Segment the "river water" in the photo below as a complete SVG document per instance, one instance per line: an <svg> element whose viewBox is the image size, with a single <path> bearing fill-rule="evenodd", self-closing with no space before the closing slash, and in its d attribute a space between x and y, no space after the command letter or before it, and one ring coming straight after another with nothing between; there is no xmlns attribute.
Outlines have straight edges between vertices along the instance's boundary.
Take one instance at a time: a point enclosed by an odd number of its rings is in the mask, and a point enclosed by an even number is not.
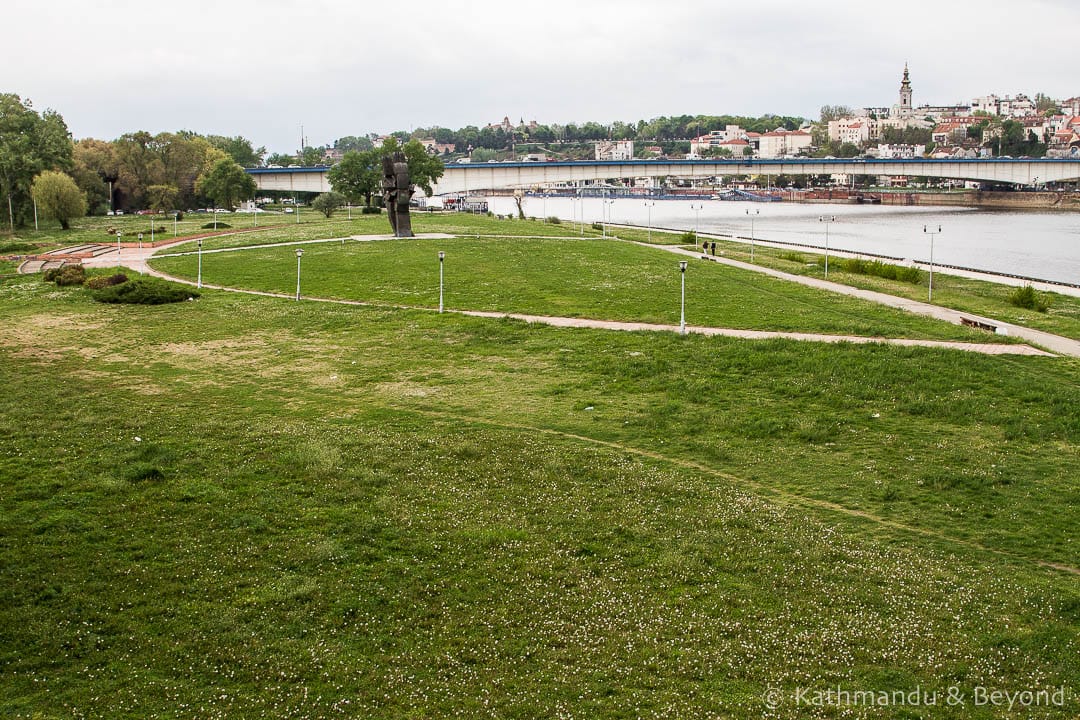
<svg viewBox="0 0 1080 720"><path fill-rule="evenodd" d="M947 207L911 207L773 202L657 200L648 205L642 199L575 199L531 196L524 199L524 210L528 216L542 217L555 216L564 221L600 222L604 216L611 222L750 237L752 214L754 238L824 247L828 230L828 247L922 262L930 261L931 236L923 230L942 230L933 239L934 263L1080 285L1080 212L997 211ZM488 199L491 211L500 214L516 213L513 197L492 197ZM821 222L820 217L836 217L834 222Z"/></svg>

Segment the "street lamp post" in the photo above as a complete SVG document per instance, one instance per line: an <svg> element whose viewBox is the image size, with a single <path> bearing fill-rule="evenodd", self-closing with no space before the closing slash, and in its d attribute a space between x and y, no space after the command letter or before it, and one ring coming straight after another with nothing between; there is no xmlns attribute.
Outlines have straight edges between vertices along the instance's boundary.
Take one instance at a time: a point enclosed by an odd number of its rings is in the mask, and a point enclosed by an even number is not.
<svg viewBox="0 0 1080 720"><path fill-rule="evenodd" d="M122 231L118 230L116 231L117 243L118 261L117 265L120 266L122 257L121 243Z"/></svg>
<svg viewBox="0 0 1080 720"><path fill-rule="evenodd" d="M826 232L825 237L825 277L827 280L829 267L829 225L837 220L836 216L819 216L819 222L825 223Z"/></svg>
<svg viewBox="0 0 1080 720"><path fill-rule="evenodd" d="M755 208L753 213L751 213L750 209L746 209L746 214L750 217L751 223L751 263L754 263L755 259L755 243L754 224L755 216L760 215L760 209Z"/></svg>
<svg viewBox="0 0 1080 720"><path fill-rule="evenodd" d="M941 233L941 227L939 224L936 230L930 230L929 227L924 225L924 233L930 235L930 263L928 295L928 301L932 302L933 279L934 261L934 240L936 235Z"/></svg>
<svg viewBox="0 0 1080 720"><path fill-rule="evenodd" d="M203 239L199 238L197 241L198 249L198 259L197 282L197 288L202 289L202 253Z"/></svg>
<svg viewBox="0 0 1080 720"><path fill-rule="evenodd" d="M303 248L296 248L297 266L297 281L296 300L299 301L300 299L301 259L304 253Z"/></svg>
<svg viewBox="0 0 1080 720"><path fill-rule="evenodd" d="M699 234L699 228L700 212L703 206L700 202L696 205L692 203L690 208L695 211L695 239Z"/></svg>
<svg viewBox="0 0 1080 720"><path fill-rule="evenodd" d="M655 205L655 201L646 201L645 205L647 209L648 219L648 241L651 245L651 208Z"/></svg>
<svg viewBox="0 0 1080 720"><path fill-rule="evenodd" d="M440 250L438 254L439 262L439 313L443 313L444 309L444 266L445 252Z"/></svg>
<svg viewBox="0 0 1080 720"><path fill-rule="evenodd" d="M685 278L688 261L680 261L681 285L681 296L680 319L680 334L685 335L686 333L685 314Z"/></svg>
<svg viewBox="0 0 1080 720"><path fill-rule="evenodd" d="M144 236L142 232L138 232L138 245L139 249L142 249L143 238Z"/></svg>
<svg viewBox="0 0 1080 720"><path fill-rule="evenodd" d="M174 212L173 214L174 218L174 236L175 238L177 234L177 230L178 212Z"/></svg>

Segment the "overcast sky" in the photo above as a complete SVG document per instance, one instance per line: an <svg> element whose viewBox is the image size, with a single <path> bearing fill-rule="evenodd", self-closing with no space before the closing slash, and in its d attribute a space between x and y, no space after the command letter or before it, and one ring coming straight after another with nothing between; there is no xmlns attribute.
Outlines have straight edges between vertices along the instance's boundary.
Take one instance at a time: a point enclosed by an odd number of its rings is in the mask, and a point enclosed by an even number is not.
<svg viewBox="0 0 1080 720"><path fill-rule="evenodd" d="M968 102L977 95L1043 92L1058 99L1080 95L1077 69L1080 4L1072 0L907 0L902 3L704 0L542 0L537 2L352 0L169 1L125 0L6 0L2 15L5 28L0 46L0 90L33 100L35 109L60 111L75 137L113 139L126 132L190 129L203 134L242 135L274 152L295 152L302 124L309 145L325 145L342 136L437 126L455 128L512 119L550 123L630 121L678 114L795 115L816 118L822 105L885 106L895 104L904 63L910 66L915 105Z"/></svg>

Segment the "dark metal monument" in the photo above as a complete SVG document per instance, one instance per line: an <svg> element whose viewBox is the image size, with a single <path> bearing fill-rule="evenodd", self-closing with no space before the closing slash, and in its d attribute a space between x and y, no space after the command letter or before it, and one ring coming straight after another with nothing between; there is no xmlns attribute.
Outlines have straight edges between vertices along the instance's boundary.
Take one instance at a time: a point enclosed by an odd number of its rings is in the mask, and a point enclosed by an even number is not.
<svg viewBox="0 0 1080 720"><path fill-rule="evenodd" d="M411 227L411 220L409 210L409 204L415 188L409 181L408 162L403 152L396 152L391 156L384 156L382 160L384 173L382 183L384 194L384 199L390 222L395 237L414 237Z"/></svg>

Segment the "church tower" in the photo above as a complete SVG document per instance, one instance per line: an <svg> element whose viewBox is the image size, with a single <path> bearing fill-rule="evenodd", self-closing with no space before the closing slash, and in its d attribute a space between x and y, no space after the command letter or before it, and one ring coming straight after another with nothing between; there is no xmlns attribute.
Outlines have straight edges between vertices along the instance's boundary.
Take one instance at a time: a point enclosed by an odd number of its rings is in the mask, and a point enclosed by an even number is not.
<svg viewBox="0 0 1080 720"><path fill-rule="evenodd" d="M902 81L900 89L899 117L906 119L911 117L913 108L912 103L912 91L907 62L905 64Z"/></svg>

